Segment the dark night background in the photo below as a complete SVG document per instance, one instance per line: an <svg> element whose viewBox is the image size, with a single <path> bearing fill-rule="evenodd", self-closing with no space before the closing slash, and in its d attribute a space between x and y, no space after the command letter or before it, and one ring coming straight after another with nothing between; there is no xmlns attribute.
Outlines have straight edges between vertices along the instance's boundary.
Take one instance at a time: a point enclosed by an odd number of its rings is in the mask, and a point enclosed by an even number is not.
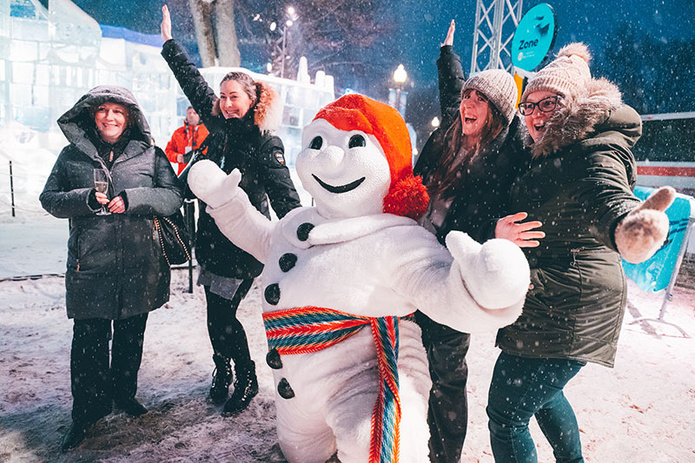
<svg viewBox="0 0 695 463"><path fill-rule="evenodd" d="M528 0L523 3L523 12L540 3L549 3L555 10L558 28L554 51L573 41L582 41L588 44L593 54L592 72L616 82L623 92L625 101L643 114L695 111L695 86L692 81L695 73L695 0L667 0L645 1L621 0L552 1ZM359 8L367 9L372 18L375 38L362 48L346 47L333 57L334 67L314 64L317 58L310 47L296 48L309 59L310 74L321 68L334 75L337 97L347 87L377 99L386 100L392 73L401 62L409 74L407 119L418 131L418 146L424 142L429 123L438 112L435 62L450 20L456 19L455 48L460 55L466 72L470 69L476 0L417 1L413 0L373 0L359 2ZM162 0L72 0L101 24L125 27L142 33L159 34ZM283 11L292 1L236 0L236 21L243 67L264 73L271 49L258 24L250 20L258 13ZM194 57L198 55L188 0L169 0L175 35ZM340 8L355 7L350 0L336 0L330 4ZM302 12L298 4L311 5L311 0L296 2L299 16L298 24L302 24ZM351 21L349 14L342 21Z"/></svg>

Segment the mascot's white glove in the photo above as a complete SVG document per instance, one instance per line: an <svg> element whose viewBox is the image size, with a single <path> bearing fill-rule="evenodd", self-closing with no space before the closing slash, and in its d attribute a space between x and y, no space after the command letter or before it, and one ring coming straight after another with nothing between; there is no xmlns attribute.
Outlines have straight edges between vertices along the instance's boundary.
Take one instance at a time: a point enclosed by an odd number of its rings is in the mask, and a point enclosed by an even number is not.
<svg viewBox="0 0 695 463"><path fill-rule="evenodd" d="M241 179L241 174L239 170L235 168L228 176L213 162L209 160L202 160L192 165L188 175L188 185L196 197L200 199L213 209L225 204L233 199L240 192L239 183Z"/></svg>
<svg viewBox="0 0 695 463"><path fill-rule="evenodd" d="M530 272L528 261L519 247L510 241L503 239L492 239L481 245L466 234L459 231L451 231L446 238L446 245L460 268L460 272L465 286L478 304L487 309L499 309L506 308L518 303L524 299L530 283Z"/></svg>
<svg viewBox="0 0 695 463"><path fill-rule="evenodd" d="M668 234L669 228L669 220L664 211L671 205L676 196L675 190L671 187L662 187L655 192L637 208L629 213L617 226L614 235L615 241L618 251L626 261L635 264L643 262L650 258L663 244Z"/></svg>

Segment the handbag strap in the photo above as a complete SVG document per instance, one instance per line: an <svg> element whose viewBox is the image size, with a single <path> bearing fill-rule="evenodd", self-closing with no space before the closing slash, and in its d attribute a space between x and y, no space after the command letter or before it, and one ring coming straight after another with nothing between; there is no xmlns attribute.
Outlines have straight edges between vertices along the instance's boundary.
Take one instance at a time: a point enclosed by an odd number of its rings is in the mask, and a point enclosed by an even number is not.
<svg viewBox="0 0 695 463"><path fill-rule="evenodd" d="M164 243L162 225L160 221L162 220L166 222L173 229L176 239L181 245L185 253L187 260L191 260L191 257L189 249L188 244L180 235L178 227L174 223L170 218L164 216L154 215L153 218L154 224L157 231L161 249L166 261L169 266L171 266L171 263L167 254L165 245Z"/></svg>

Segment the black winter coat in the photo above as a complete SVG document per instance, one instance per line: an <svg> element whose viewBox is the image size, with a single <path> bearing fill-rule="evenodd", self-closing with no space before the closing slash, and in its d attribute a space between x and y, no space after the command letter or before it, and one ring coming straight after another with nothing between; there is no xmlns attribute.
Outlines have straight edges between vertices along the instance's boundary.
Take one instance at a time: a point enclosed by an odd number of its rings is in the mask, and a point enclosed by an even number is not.
<svg viewBox="0 0 695 463"><path fill-rule="evenodd" d="M595 81L593 91L587 98L558 109L547 123L542 139L530 146L535 156L528 171L512 186L511 208L529 213L528 220L539 220L546 235L538 248L523 248L530 264L532 289L528 293L522 315L515 323L499 331L498 344L504 352L524 357L564 358L613 366L626 302L626 282L613 234L618 222L641 203L632 193L636 178L636 167L631 148L641 136L641 119L631 107L621 105L619 90L605 81Z"/></svg>
<svg viewBox="0 0 695 463"><path fill-rule="evenodd" d="M510 126L502 131L491 144L475 156L466 164L462 165L460 181L456 187L454 198L441 227L437 231L437 237L443 244L445 236L452 230L464 231L477 241L481 242L494 237L494 227L498 219L511 213L508 209L509 192L513 180L525 170L530 156L523 146L523 127L518 117L514 116ZM439 78L439 88L442 124L430 137L423 148L414 168L415 174L423 176L423 182L427 186L433 174L438 167L445 145L445 136L447 131L460 116L461 90L465 81L460 59L451 46L443 46L440 51L441 55L437 62Z"/></svg>
<svg viewBox="0 0 695 463"><path fill-rule="evenodd" d="M154 214L171 215L181 207L182 199L178 180L165 154L152 144L149 127L133 95L123 88L103 86L91 90L57 121L70 144L60 154L40 196L41 203L45 210L56 217L69 219L69 232L66 283L66 304L68 317L79 319L97 318L117 320L148 312L162 306L169 298L170 270L163 256L152 218ZM130 139L111 166L109 197L121 194L128 200L125 213L98 217L87 202L94 187L93 170L106 167L95 146L96 127L89 109L106 101L115 102L128 107L132 123L127 133Z"/></svg>
<svg viewBox="0 0 695 463"><path fill-rule="evenodd" d="M241 120L225 118L214 109L218 98L181 47L172 39L163 45L162 54L182 89L210 132L206 143L208 147L207 158L213 160L228 174L237 167L242 174L240 186L247 194L251 202L261 213L270 218L268 198L277 216L281 218L291 210L302 205L284 161L284 148L280 138L265 130L261 130L254 120L254 108ZM196 259L209 271L217 275L241 279L257 277L261 272L264 266L249 254L232 244L219 230L214 221L205 211L205 205L201 202L196 241ZM261 98L256 105L271 104Z"/></svg>

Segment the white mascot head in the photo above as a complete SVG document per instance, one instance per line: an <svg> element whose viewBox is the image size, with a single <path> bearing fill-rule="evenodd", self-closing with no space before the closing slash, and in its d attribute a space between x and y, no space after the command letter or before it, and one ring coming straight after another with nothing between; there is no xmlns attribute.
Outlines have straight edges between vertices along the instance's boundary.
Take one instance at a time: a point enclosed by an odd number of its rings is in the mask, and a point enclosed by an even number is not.
<svg viewBox="0 0 695 463"><path fill-rule="evenodd" d="M408 130L400 114L390 106L357 94L348 94L329 104L319 111L314 120L303 131L303 149L296 160L297 172L305 189L313 196L319 213L326 218L354 217L374 214L389 213L418 219L427 208L428 196L420 178L414 177L412 172L411 145Z"/></svg>

